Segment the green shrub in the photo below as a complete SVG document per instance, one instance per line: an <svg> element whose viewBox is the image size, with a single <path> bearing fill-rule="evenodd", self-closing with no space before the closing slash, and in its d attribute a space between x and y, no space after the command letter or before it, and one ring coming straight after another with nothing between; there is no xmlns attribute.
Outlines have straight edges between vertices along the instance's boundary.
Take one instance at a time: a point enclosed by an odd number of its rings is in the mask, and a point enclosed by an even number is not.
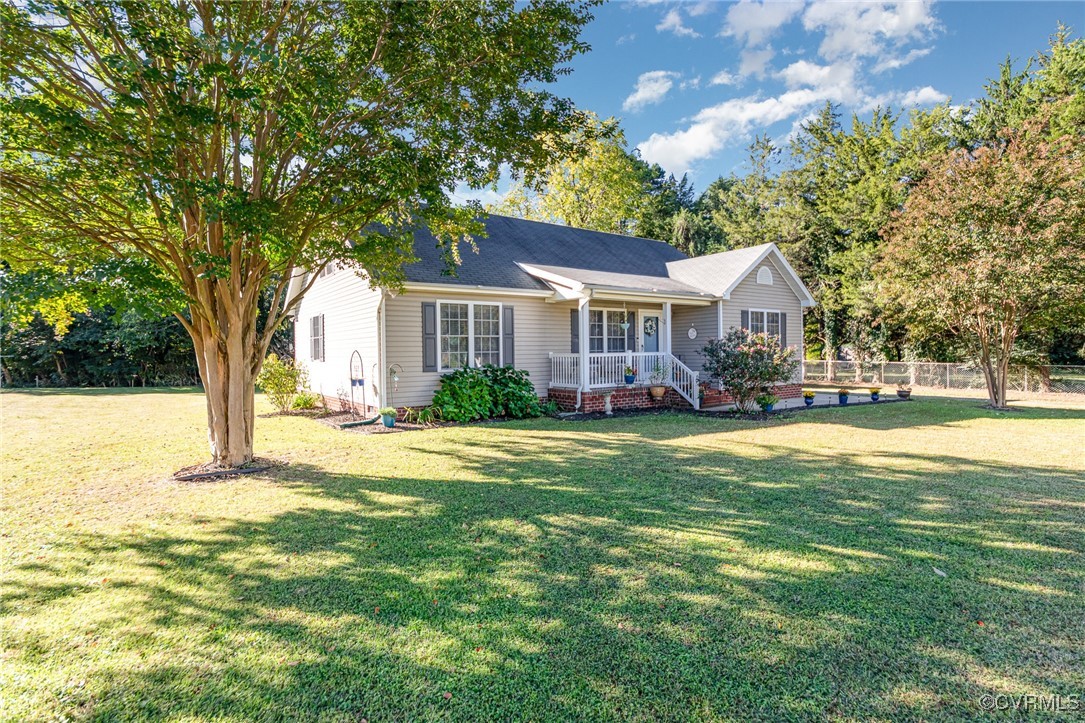
<svg viewBox="0 0 1085 723"><path fill-rule="evenodd" d="M265 359L260 373L255 382L280 412L284 413L290 410L299 391L305 388L308 382L308 373L302 364L295 365L293 360L280 360L276 354L271 354Z"/></svg>
<svg viewBox="0 0 1085 723"><path fill-rule="evenodd" d="M441 386L434 395L433 404L441 418L453 421L465 422L496 417L526 418L539 416L541 412L538 399L526 372L509 367L486 366L479 368L462 368L442 377Z"/></svg>
<svg viewBox="0 0 1085 723"><path fill-rule="evenodd" d="M396 407L383 407L378 410L378 414L382 416L390 416L395 417L398 413Z"/></svg>
<svg viewBox="0 0 1085 723"><path fill-rule="evenodd" d="M305 410L314 409L320 404L321 398L315 393L307 390L303 390L297 394L291 407L296 410Z"/></svg>
<svg viewBox="0 0 1085 723"><path fill-rule="evenodd" d="M495 416L493 400L493 391L491 382L480 368L464 367L441 377L441 386L436 392L433 399L433 405L441 410L443 418L453 421L464 422L487 418Z"/></svg>
<svg viewBox="0 0 1085 723"><path fill-rule="evenodd" d="M539 417L541 413L538 397L526 371L513 368L488 365L481 368L493 388L491 392L494 415L515 418Z"/></svg>

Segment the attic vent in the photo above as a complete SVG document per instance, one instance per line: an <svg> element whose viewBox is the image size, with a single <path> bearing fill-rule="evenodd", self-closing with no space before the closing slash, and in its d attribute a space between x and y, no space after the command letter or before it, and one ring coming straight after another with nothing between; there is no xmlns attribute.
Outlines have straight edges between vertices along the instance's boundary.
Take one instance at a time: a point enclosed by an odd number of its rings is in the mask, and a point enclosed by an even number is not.
<svg viewBox="0 0 1085 723"><path fill-rule="evenodd" d="M757 284L768 285L773 285L774 281L772 271L767 267L763 267L758 270L756 281Z"/></svg>

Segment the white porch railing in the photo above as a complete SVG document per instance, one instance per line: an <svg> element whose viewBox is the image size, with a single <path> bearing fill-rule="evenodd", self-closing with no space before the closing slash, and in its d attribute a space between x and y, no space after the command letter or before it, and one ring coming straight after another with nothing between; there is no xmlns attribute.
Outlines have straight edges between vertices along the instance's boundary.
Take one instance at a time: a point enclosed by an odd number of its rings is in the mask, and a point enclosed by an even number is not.
<svg viewBox="0 0 1085 723"><path fill-rule="evenodd" d="M551 377L550 386L561 388L579 388L581 383L580 370L580 354L559 354L551 353Z"/></svg>
<svg viewBox="0 0 1085 723"><path fill-rule="evenodd" d="M611 353L588 353L588 389L625 386L625 369L630 366L636 371L634 384L645 385L650 384L657 370L664 385L672 387L695 408L699 408L698 372L692 370L672 355L664 352L613 352ZM574 353L551 353L551 386L565 388L582 388L580 364L581 355Z"/></svg>
<svg viewBox="0 0 1085 723"><path fill-rule="evenodd" d="M691 369L678 360L672 357L669 364L669 384L673 388L691 404L696 411L700 405L699 390L699 373Z"/></svg>

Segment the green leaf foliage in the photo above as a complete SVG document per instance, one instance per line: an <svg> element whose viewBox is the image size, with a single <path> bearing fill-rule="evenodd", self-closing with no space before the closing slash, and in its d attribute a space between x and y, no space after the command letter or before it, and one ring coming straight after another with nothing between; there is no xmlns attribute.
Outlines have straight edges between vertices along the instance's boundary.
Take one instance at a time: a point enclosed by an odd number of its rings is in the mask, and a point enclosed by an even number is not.
<svg viewBox="0 0 1085 723"><path fill-rule="evenodd" d="M441 376L441 386L435 393L432 404L439 412L441 418L452 421L466 422L499 417L520 418L537 417L542 413L537 395L526 371L508 367L486 365L482 367L466 367Z"/></svg>
<svg viewBox="0 0 1085 723"><path fill-rule="evenodd" d="M706 360L704 366L705 373L731 395L740 411L752 411L753 402L759 401L762 388L792 380L800 362L793 357L792 350L781 346L778 337L763 333L752 333L748 330L731 328L722 338L710 340L702 350Z"/></svg>

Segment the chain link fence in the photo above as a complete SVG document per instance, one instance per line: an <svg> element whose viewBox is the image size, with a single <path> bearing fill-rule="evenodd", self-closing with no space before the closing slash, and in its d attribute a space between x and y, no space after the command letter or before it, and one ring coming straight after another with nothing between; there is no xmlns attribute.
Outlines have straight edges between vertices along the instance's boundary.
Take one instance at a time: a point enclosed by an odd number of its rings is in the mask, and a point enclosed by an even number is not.
<svg viewBox="0 0 1085 723"><path fill-rule="evenodd" d="M986 382L982 371L978 366L967 364L922 362L803 361L804 380L813 383L881 384L887 386L904 385L952 389L986 390ZM1020 392L1085 394L1085 366L1011 367L1008 383L1010 390Z"/></svg>

